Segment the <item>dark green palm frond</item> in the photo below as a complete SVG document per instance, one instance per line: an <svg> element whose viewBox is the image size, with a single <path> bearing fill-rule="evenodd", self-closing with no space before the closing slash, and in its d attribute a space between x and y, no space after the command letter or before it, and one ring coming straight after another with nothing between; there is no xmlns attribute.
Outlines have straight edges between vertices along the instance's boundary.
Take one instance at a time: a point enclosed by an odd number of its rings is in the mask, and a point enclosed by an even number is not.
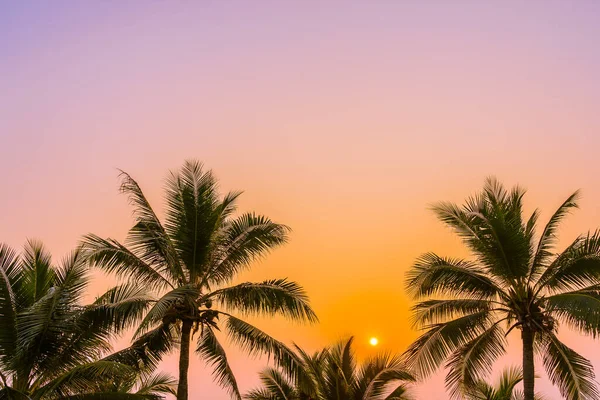
<svg viewBox="0 0 600 400"><path fill-rule="evenodd" d="M250 213L246 213L231 221L223 227L218 245L215 250L213 264L209 271L205 274L204 280L219 283L229 281L236 273L245 268L252 262L264 256L274 248L284 244L288 241L289 227L273 222L267 217Z"/></svg>
<svg viewBox="0 0 600 400"><path fill-rule="evenodd" d="M289 376L295 379L300 375L299 369L303 367L301 362L297 355L284 344L276 340L262 331L244 321L234 317L229 316L226 323L226 327L228 335L231 341L239 346L251 355L268 354L274 361L276 366L279 367Z"/></svg>
<svg viewBox="0 0 600 400"><path fill-rule="evenodd" d="M440 257L432 253L426 253L417 259L410 271L408 272L405 286L407 291L415 298L439 294L461 296L469 298L489 298L498 294L500 290L493 281L481 273L475 264L462 260L456 260Z"/></svg>
<svg viewBox="0 0 600 400"><path fill-rule="evenodd" d="M304 350L297 345L293 345L299 357L302 368L298 368L298 373L296 377L293 377L295 385L299 393L304 394L310 398L316 398L326 383L323 375L329 354L329 349L325 348L310 355Z"/></svg>
<svg viewBox="0 0 600 400"><path fill-rule="evenodd" d="M286 400L281 398L280 398L271 393L268 389L264 388L259 388L261 389L252 389L242 397L246 400Z"/></svg>
<svg viewBox="0 0 600 400"><path fill-rule="evenodd" d="M413 326L421 326L431 324L442 323L448 320L453 319L477 312L489 311L492 307L490 302L486 300L476 299L450 299L446 300L430 300L422 301L411 307L412 315L412 320Z"/></svg>
<svg viewBox="0 0 600 400"><path fill-rule="evenodd" d="M487 330L472 340L458 348L450 357L446 365L450 370L446 378L446 386L450 391L453 398L462 398L475 385L492 371L493 364L505 351L506 341L504 333L497 322Z"/></svg>
<svg viewBox="0 0 600 400"><path fill-rule="evenodd" d="M558 319L564 321L576 330L582 333L590 335L595 338L600 334L600 284L592 287L569 292L560 293L546 298L546 308Z"/></svg>
<svg viewBox="0 0 600 400"><path fill-rule="evenodd" d="M122 330L130 328L136 322L140 320L152 300L152 296L149 295L147 288L141 286L133 282L129 282L111 288L95 300L93 304L87 307L85 313L94 315L94 320L101 320L107 326L113 327L116 333L120 333Z"/></svg>
<svg viewBox="0 0 600 400"><path fill-rule="evenodd" d="M414 398L410 395L409 388L406 384L400 384L383 399L388 400L411 400Z"/></svg>
<svg viewBox="0 0 600 400"><path fill-rule="evenodd" d="M327 360L325 371L325 383L323 387L323 397L335 399L348 399L352 398L356 374L356 360L354 351L352 350L353 336L346 341L340 341L328 349Z"/></svg>
<svg viewBox="0 0 600 400"><path fill-rule="evenodd" d="M148 376L142 377L138 386L135 392L137 394L149 394L159 396L162 398L162 396L167 394L176 395L177 383L177 379L166 373L153 373Z"/></svg>
<svg viewBox="0 0 600 400"><path fill-rule="evenodd" d="M182 309L186 312L197 312L197 306L194 300L199 296L200 292L197 285L188 284L188 285L179 286L163 295L150 309L138 327L133 338L137 338L151 327L166 319L174 321L181 316ZM192 315L188 315L190 318Z"/></svg>
<svg viewBox="0 0 600 400"><path fill-rule="evenodd" d="M289 281L285 279L275 279L266 281L259 283L244 283L231 287L218 290L212 293L209 297L217 300L229 309L234 309L245 314L271 315L278 314L297 320L316 322L318 318L310 306L308 297L304 290L297 283Z"/></svg>
<svg viewBox="0 0 600 400"><path fill-rule="evenodd" d="M171 352L175 344L179 339L180 331L175 325L163 323L157 327L141 336L132 343L131 346L118 352L112 354L104 358L104 360L117 362L136 367L139 369L154 370L158 365L163 356Z"/></svg>
<svg viewBox="0 0 600 400"><path fill-rule="evenodd" d="M101 360L77 366L52 380L36 391L38 397L42 398L46 396L56 395L61 396L80 393L85 393L93 390L99 381L112 379L123 376L134 376L135 372L132 368L126 365L109 361Z"/></svg>
<svg viewBox="0 0 600 400"><path fill-rule="evenodd" d="M425 377L436 371L446 358L454 351L483 333L489 326L489 318L490 314L487 312L478 312L443 323L431 325L424 327L427 331L413 342L405 352L406 362L420 377Z"/></svg>
<svg viewBox="0 0 600 400"><path fill-rule="evenodd" d="M433 210L443 222L454 228L482 264L488 269L489 273L505 282L526 277L529 270L529 261L532 252L530 232L526 227L522 219L522 198L525 192L517 186L509 192L494 178L488 178L482 193L468 200L465 208L449 203L441 203L433 207Z"/></svg>
<svg viewBox="0 0 600 400"><path fill-rule="evenodd" d="M600 397L600 393L594 380L595 376L591 362L565 345L552 333L546 333L543 338L544 342L543 364L552 383L559 387L561 394L568 400L594 400Z"/></svg>
<svg viewBox="0 0 600 400"><path fill-rule="evenodd" d="M69 300L74 304L79 302L89 282L88 269L85 262L85 257L82 248L78 248L69 254L55 270L56 272L56 280L55 285L60 291L62 296L68 296Z"/></svg>
<svg viewBox="0 0 600 400"><path fill-rule="evenodd" d="M126 194L130 203L134 208L134 214L137 224L129 231L127 239L127 244L131 246L133 252L140 255L139 257L159 271L170 277L171 281L181 284L185 283L185 275L183 270L175 247L166 231L145 196L138 183L129 175L121 170L121 185L120 189L122 193Z"/></svg>
<svg viewBox="0 0 600 400"><path fill-rule="evenodd" d="M404 384L415 381L415 378L406 368L399 357L384 353L369 359L363 364L358 373L355 380L354 398L359 399L380 399L389 389L390 385L397 384Z"/></svg>
<svg viewBox="0 0 600 400"><path fill-rule="evenodd" d="M22 264L23 268L26 272L24 279L23 289L27 291L27 301L23 306L29 306L44 296L54 284L55 278L55 272L52 268L51 255L41 242L34 240L28 240L24 248L22 256Z"/></svg>
<svg viewBox="0 0 600 400"><path fill-rule="evenodd" d="M201 335L198 341L198 346L196 351L213 367L213 374L218 384L226 389L233 398L241 399L241 397L235 377L228 362L226 354L223 348L219 342L213 331L210 327L204 327Z"/></svg>
<svg viewBox="0 0 600 400"><path fill-rule="evenodd" d="M538 284L552 291L573 290L600 283L600 231L597 231L575 241L567 250L557 257L540 278Z"/></svg>
<svg viewBox="0 0 600 400"><path fill-rule="evenodd" d="M180 258L190 274L190 283L196 283L195 279L202 275L209 259L212 240L220 221L220 205L217 181L211 170L205 172L201 163L196 161L186 161L180 170L171 173L167 181L166 190L167 207L166 212L165 228L178 251Z"/></svg>
<svg viewBox="0 0 600 400"><path fill-rule="evenodd" d="M279 371L272 368L265 368L260 374L260 379L265 389L270 393L271 393L273 398L284 400L295 400L297 397L294 388Z"/></svg>
<svg viewBox="0 0 600 400"><path fill-rule="evenodd" d="M17 341L16 314L15 294L14 294L10 277L10 272L15 269L18 262L18 258L16 252L6 245L0 243L0 327L0 362L6 366L14 356Z"/></svg>
<svg viewBox="0 0 600 400"><path fill-rule="evenodd" d="M548 262L553 255L552 249L553 249L557 241L557 229L562 221L574 208L578 208L578 201L580 197L580 192L576 191L565 200L552 216L541 234L532 263L530 274L530 278L535 277L539 272Z"/></svg>
<svg viewBox="0 0 600 400"><path fill-rule="evenodd" d="M92 234L88 234L83 238L82 245L86 251L87 256L92 265L99 267L109 273L113 273L120 277L134 280L142 282L150 289L161 290L174 287L173 284L166 279L153 267L142 260L128 249L117 241L112 239L104 239Z"/></svg>
<svg viewBox="0 0 600 400"><path fill-rule="evenodd" d="M523 373L521 368L512 366L503 370L499 380L497 391L501 398L509 400L512 400L513 396L515 393L515 388L523 379Z"/></svg>

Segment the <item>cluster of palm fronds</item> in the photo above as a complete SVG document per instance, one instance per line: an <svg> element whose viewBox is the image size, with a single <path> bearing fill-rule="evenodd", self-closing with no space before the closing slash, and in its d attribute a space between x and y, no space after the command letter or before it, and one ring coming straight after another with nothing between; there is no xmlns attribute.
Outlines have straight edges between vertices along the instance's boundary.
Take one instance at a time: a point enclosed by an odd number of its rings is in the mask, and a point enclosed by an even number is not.
<svg viewBox="0 0 600 400"><path fill-rule="evenodd" d="M87 267L81 250L75 251L60 264L53 264L50 255L39 242L29 241L20 256L7 246L0 246L0 376L2 380L0 398L20 400L31 399L129 399L152 400L161 398L168 393L174 394L176 381L170 376L154 372L155 363L147 358L127 362L128 350L110 355L110 338L126 329L146 311L148 297L140 290L134 290L126 285L112 288L89 305L81 304L82 297L88 286Z"/></svg>
<svg viewBox="0 0 600 400"><path fill-rule="evenodd" d="M352 339L310 355L298 347L293 350L243 319L250 315L280 315L296 321L317 321L302 286L283 278L227 286L238 274L274 248L287 242L289 228L256 213L235 214L239 191L220 196L216 179L197 162L191 161L168 177L165 193L166 205L164 221L159 219L136 181L123 172L121 190L133 204L135 221L124 243L90 234L84 237L81 246L57 266L41 244L30 240L20 255L6 246L0 246L0 399L151 399L176 393L178 400L188 400L188 372L193 340L195 352L213 367L215 380L228 390L233 399L243 398L221 342L223 334L250 354L268 354L276 365L260 374L264 386L247 394L248 399L348 400L405 399L415 378L423 379L444 365L449 371L445 384L454 398L534 400L534 354L539 351L548 376L568 400L600 399L591 362L560 341L557 330L561 323L593 338L600 334L600 232L579 236L559 255L554 251L559 223L577 204L578 192L563 203L538 235L536 231L538 210L525 219L522 202L525 191L517 187L508 191L494 179L487 180L483 192L467 200L464 206L442 203L433 208L440 219L458 233L474 256L467 260L444 258L430 252L419 258L407 276L407 290L417 302L413 309L415 325L426 330L401 357L381 355L358 365L351 348ZM523 370L507 370L496 388L484 383L496 359L505 352L507 334L518 330L523 342ZM90 304L82 304L90 267L98 267L123 281ZM179 381L155 370L163 356L179 347ZM136 328L131 347L111 354L110 341L130 328ZM523 381L523 394L514 388Z"/></svg>
<svg viewBox="0 0 600 400"><path fill-rule="evenodd" d="M297 367L291 371L287 370L268 368L262 371L260 377L263 387L249 391L244 397L248 400L365 400L370 399L403 400L409 399L409 384L415 381L415 377L408 371L400 358L387 353L383 353L368 359L359 366L352 348L353 338L311 354L296 346L296 353L298 360Z"/></svg>
<svg viewBox="0 0 600 400"><path fill-rule="evenodd" d="M230 340L252 354L267 353L282 367L294 367L294 353L283 344L241 318L250 315L281 315L293 320L317 321L304 290L296 283L283 279L227 286L239 272L249 267L252 262L287 241L289 228L254 213L235 215L239 191L220 196L217 183L211 171L204 171L200 162L188 161L179 171L171 173L165 190L166 206L164 222L159 219L137 183L129 175L122 173L121 191L127 195L134 208L135 225L130 229L125 243L91 234L85 236L79 249L59 267L50 266L50 256L36 243L28 245L22 257L17 257L12 250L2 246L0 261L0 395L9 398L51 399L58 398L87 399L154 399L165 393L176 393L179 400L188 400L188 372L192 340L196 340L195 352L213 367L215 379L228 390L232 398L242 398L217 331L224 331ZM122 279L123 283L101 295L92 305L81 305L81 299L87 283L86 275L89 267L98 267ZM176 390L174 380L163 374L150 374L164 355L179 346L179 377ZM131 347L110 355L110 339L129 328L136 328Z"/></svg>

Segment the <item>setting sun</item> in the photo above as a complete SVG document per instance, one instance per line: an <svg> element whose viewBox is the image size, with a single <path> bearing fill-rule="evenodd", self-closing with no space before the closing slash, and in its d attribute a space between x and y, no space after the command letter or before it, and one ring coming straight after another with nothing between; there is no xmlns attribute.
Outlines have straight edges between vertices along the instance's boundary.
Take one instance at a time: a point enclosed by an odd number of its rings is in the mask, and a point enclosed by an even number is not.
<svg viewBox="0 0 600 400"><path fill-rule="evenodd" d="M375 337L371 337L373 338L370 338L369 342L371 346L377 346L378 344L378 339Z"/></svg>

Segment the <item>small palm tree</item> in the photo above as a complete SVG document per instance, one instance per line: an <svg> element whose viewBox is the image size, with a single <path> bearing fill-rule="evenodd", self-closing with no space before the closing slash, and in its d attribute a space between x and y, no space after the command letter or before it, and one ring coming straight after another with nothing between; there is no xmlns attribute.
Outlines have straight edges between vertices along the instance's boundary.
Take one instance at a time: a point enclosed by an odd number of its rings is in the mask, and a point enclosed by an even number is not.
<svg viewBox="0 0 600 400"><path fill-rule="evenodd" d="M377 399L388 400L405 400L410 398L408 392L408 385L416 380L407 370L399 358L386 353L380 354L366 360L362 365L358 365L355 355L352 349L353 338L309 355L300 348L296 347L301 362L298 369L293 375L273 368L267 368L261 372L260 377L263 387L252 390L245 395L246 400L373 400Z"/></svg>
<svg viewBox="0 0 600 400"><path fill-rule="evenodd" d="M471 387L466 394L466 400L522 400L525 395L515 387L523 381L523 374L521 368L515 367L504 369L497 384L493 386L483 380L476 382L472 389ZM533 397L537 400L543 400L542 396L537 394Z"/></svg>
<svg viewBox="0 0 600 400"><path fill-rule="evenodd" d="M520 330L523 346L524 398L534 400L534 352L538 350L549 377L567 399L598 399L600 395L594 381L594 374L591 362L560 341L556 334L560 322L584 334L595 336L600 333L600 236L598 232L579 237L557 256L553 251L560 222L577 205L578 191L568 197L553 215L540 234L536 237L537 210L526 220L523 214L522 201L525 192L517 186L509 191L492 177L486 181L483 192L467 200L463 207L445 202L432 207L440 220L455 230L473 254L473 260L444 258L432 253L421 256L407 274L406 289L419 303L413 307L414 323L427 331L413 343L406 353L407 360L422 377L432 373L446 360L449 371L445 382L455 397L460 397L475 383L490 372L493 362L505 351L507 334L514 329Z"/></svg>
<svg viewBox="0 0 600 400"><path fill-rule="evenodd" d="M164 223L160 221L137 183L127 173L122 173L121 191L126 194L133 205L136 222L129 232L125 245L111 239L104 239L92 234L86 236L83 244L89 253L89 260L92 264L144 286L148 292L157 296L135 333L132 347L141 353L158 358L170 351L176 343L180 344L178 400L188 400L188 376L191 338L199 331L196 352L213 367L216 381L226 388L234 398L241 398L234 374L229 365L225 351L216 334L217 330L224 329L232 340L250 353L269 353L279 365L293 369L295 355L285 345L230 312L237 311L243 314L280 315L301 321L316 321L316 317L309 305L308 298L300 286L285 279L268 280L260 283L244 283L228 287L222 287L254 261L287 241L289 228L254 213L248 213L235 217L236 202L241 192L231 192L220 198L216 180L211 171L204 172L202 164L196 161L186 161L180 171L171 173L166 184L166 214Z"/></svg>
<svg viewBox="0 0 600 400"><path fill-rule="evenodd" d="M87 270L81 250L76 250L58 266L52 264L50 255L40 242L28 241L21 256L6 245L0 245L0 398L20 400L89 399L162 399L158 392L138 393L117 393L111 390L101 390L98 386L116 379L134 381L139 374L139 360L130 365L110 358L115 355L100 358L110 350L109 340L130 326L129 321L142 315L147 306L147 298L145 294L128 286L119 286L111 289L91 304L82 306L81 300L88 285Z"/></svg>

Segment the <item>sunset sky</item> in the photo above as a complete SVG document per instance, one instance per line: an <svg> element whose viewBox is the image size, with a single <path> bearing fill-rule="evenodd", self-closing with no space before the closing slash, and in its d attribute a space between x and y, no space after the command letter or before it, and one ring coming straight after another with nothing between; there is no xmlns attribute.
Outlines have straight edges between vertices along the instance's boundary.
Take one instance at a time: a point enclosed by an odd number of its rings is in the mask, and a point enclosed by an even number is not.
<svg viewBox="0 0 600 400"><path fill-rule="evenodd" d="M600 143L600 1L286 1L39 1L1 2L0 7L0 240L18 248L29 238L43 239L58 260L76 245L82 234L90 232L122 240L132 224L131 209L118 191L117 167L135 177L157 209L162 210L162 188L167 172L194 157L216 172L223 190L244 189L240 210L255 210L293 228L292 241L239 278L244 280L289 277L306 287L321 323L305 327L282 320L259 319L256 324L278 338L313 349L354 334L361 358L377 350L402 351L418 335L409 325L409 300L404 293L404 274L418 255L427 251L455 257L468 255L460 243L428 210L428 205L441 200L460 201L481 187L486 176L494 175L508 185L519 183L528 189L527 211L540 207L545 218L578 187L583 191L582 207L562 226L561 244L600 225L599 149ZM192 398L227 400L199 359L194 357L190 374ZM257 372L266 360L252 360L229 346L230 359L243 391L257 385ZM591 359L600 375L600 344L563 330L564 341ZM417 388L420 399L446 399L441 372ZM521 349L517 336L513 337L509 354L497 366L518 363ZM558 395L539 368L538 389L553 399ZM97 274L91 299L111 282ZM170 356L162 368L176 374L176 359ZM380 339L377 347L368 346L371 336Z"/></svg>

